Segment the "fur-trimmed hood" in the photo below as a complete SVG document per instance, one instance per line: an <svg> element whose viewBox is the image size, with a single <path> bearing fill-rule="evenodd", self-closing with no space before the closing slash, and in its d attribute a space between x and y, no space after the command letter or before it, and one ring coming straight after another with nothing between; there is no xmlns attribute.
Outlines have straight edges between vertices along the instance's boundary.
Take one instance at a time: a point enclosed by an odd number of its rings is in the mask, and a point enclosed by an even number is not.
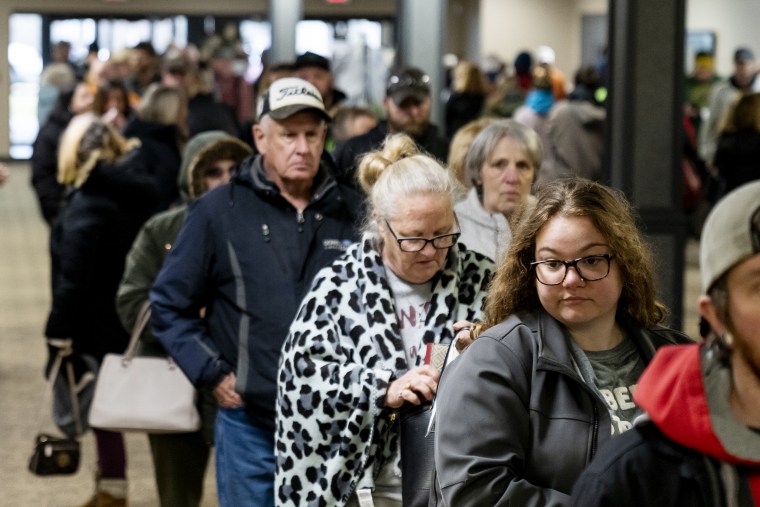
<svg viewBox="0 0 760 507"><path fill-rule="evenodd" d="M216 161L229 158L237 163L252 153L251 149L246 144L223 131L209 131L198 134L190 139L185 148L178 178L178 184L183 201L187 202L195 199L204 193L207 189L202 177L203 171Z"/></svg>

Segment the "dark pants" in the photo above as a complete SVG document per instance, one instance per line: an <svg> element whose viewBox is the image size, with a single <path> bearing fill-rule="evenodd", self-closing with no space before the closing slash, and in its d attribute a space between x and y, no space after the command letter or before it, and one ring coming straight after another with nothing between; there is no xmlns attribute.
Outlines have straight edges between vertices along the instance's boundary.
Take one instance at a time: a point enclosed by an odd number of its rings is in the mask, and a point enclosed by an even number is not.
<svg viewBox="0 0 760 507"><path fill-rule="evenodd" d="M198 507L202 502L205 473L213 443L213 429L216 410L216 402L212 394L206 390L199 390L199 399L198 406L201 416L202 426L199 431L191 433L161 434L148 434L154 466L156 481L161 507Z"/></svg>

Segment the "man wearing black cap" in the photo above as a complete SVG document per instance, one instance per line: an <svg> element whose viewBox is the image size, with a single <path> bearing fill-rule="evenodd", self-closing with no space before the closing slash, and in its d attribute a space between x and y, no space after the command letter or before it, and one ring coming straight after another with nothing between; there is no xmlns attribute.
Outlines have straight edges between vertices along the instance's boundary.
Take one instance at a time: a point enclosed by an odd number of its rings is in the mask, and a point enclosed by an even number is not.
<svg viewBox="0 0 760 507"><path fill-rule="evenodd" d="M448 142L438 134L438 128L430 123L430 112L431 102L429 76L419 69L411 67L407 67L391 72L387 82L386 95L383 102L386 118L368 133L349 139L335 155L338 180L356 187L355 175L358 157L379 147L388 134L403 133L413 138L419 147L440 160L446 160L448 155Z"/></svg>
<svg viewBox="0 0 760 507"><path fill-rule="evenodd" d="M277 370L281 347L300 302L317 271L329 264L357 239L356 225L360 217L360 195L336 182L320 159L329 118L318 90L308 82L297 78L284 78L273 82L258 104L258 121L253 132L259 155L245 159L231 182L206 193L193 204L183 227L150 293L153 312L153 332L195 386L211 388L219 405L215 433L218 498L221 506L274 506L274 428Z"/></svg>
<svg viewBox="0 0 760 507"><path fill-rule="evenodd" d="M339 90L334 88L334 77L330 67L330 62L324 57L308 51L297 57L294 64L296 76L309 82L317 88L322 96L325 108L332 117L334 115L337 105L346 99L346 94Z"/></svg>
<svg viewBox="0 0 760 507"><path fill-rule="evenodd" d="M758 69L753 51L746 47L738 47L734 53L734 74L725 82L719 83L711 90L709 98L709 116L707 121L703 122L699 134L699 149L700 155L708 164L712 164L717 146L719 131L723 118L731 104L743 93L760 92L760 81L757 77Z"/></svg>

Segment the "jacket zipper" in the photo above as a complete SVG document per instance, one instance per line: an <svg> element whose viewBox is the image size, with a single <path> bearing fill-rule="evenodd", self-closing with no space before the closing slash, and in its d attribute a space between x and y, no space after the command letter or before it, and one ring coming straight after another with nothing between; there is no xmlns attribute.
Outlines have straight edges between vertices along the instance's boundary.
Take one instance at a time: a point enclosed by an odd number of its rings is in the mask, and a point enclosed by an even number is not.
<svg viewBox="0 0 760 507"><path fill-rule="evenodd" d="M593 412L593 422L592 437L591 452L589 462L592 461L596 453L597 447L598 434L599 426L599 418L598 409L596 403L594 403Z"/></svg>
<svg viewBox="0 0 760 507"><path fill-rule="evenodd" d="M574 372L568 371L564 365L556 363L552 361L549 361L544 364L543 368L548 371L554 371L564 375L572 379L581 385L584 390L590 395L593 402L592 437L590 454L589 458L589 462L593 459L597 451L598 439L598 434L600 422L600 418L598 408L598 403L602 403L597 396Z"/></svg>

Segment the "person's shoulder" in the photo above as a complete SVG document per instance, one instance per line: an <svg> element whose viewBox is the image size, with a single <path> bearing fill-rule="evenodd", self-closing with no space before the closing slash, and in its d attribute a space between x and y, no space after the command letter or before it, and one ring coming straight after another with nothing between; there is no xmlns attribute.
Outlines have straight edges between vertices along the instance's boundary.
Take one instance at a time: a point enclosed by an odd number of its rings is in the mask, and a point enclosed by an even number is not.
<svg viewBox="0 0 760 507"><path fill-rule="evenodd" d="M479 252L469 249L466 245L459 243L457 247L460 260L461 269L465 279L467 278L467 273L478 272L493 272L496 267L495 263L493 260Z"/></svg>
<svg viewBox="0 0 760 507"><path fill-rule="evenodd" d="M655 337L665 342L665 344L671 344L675 345L680 344L692 344L696 342L693 339L684 333L674 329L663 326L656 326L646 330Z"/></svg>

